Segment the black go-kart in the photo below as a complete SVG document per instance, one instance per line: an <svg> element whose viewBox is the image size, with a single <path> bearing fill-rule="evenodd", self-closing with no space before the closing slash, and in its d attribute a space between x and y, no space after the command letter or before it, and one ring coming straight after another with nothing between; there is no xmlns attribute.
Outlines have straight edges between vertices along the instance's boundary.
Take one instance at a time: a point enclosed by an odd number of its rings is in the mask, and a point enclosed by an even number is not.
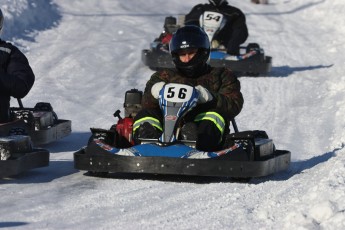
<svg viewBox="0 0 345 230"><path fill-rule="evenodd" d="M71 121L60 119L59 120L50 103L42 102L37 103L34 108L25 108L20 100L18 99L19 107L11 107L10 112L12 118L10 122L4 124L0 124L0 178L16 175L34 168L49 166L49 151L45 149L37 147L38 146L50 143L58 140L69 135L71 132Z"/></svg>
<svg viewBox="0 0 345 230"><path fill-rule="evenodd" d="M166 175L183 175L192 176L225 177L247 180L256 177L262 177L288 169L292 154L286 150L277 150L272 139L268 138L266 132L261 130L239 131L234 119L232 123L234 132L228 134L221 149L210 152L201 151L195 148L195 140L190 140L181 135L182 117L196 103L197 93L194 87L178 84L168 84L160 91L160 105L164 115L164 131L160 139L141 139L135 142L132 137L133 117L140 108L142 92L135 89L126 92L124 107L125 111L125 117L121 118L119 109L114 115L118 118L118 122L109 129L91 128L92 135L87 145L74 153L74 165L76 169L87 171L87 175L100 176L105 176L111 173L161 174Z"/></svg>
<svg viewBox="0 0 345 230"><path fill-rule="evenodd" d="M36 146L47 144L58 140L70 135L71 131L71 120L59 119L50 103L44 102L38 102L33 108L29 108L23 107L21 101L17 101L19 102L19 107L11 107L10 109L13 119L14 120L20 120L22 125L17 124L17 125L11 128L10 133L15 134L26 134L30 136L33 143Z"/></svg>
<svg viewBox="0 0 345 230"><path fill-rule="evenodd" d="M45 167L49 165L49 156L50 154L48 150L41 148L34 148L30 136L22 135L11 135L9 136L0 137L0 151L1 155L0 160L0 178L3 178L16 175L21 173L32 169L41 167ZM0 125L0 130L4 126Z"/></svg>
<svg viewBox="0 0 345 230"><path fill-rule="evenodd" d="M253 76L266 75L271 71L272 65L272 57L266 56L264 51L258 43L250 43L240 47L240 55L235 56L227 54L225 47L217 46L211 49L210 58L209 62L212 67L227 67L233 70L239 76ZM142 49L141 56L142 62L152 70L158 70L166 68L174 68L174 66L169 50L168 44L160 39L155 39L150 45L149 49ZM222 25L223 15L217 12L212 12L206 11L206 16L202 17L209 20L203 20L202 26L207 34L212 45L214 43L213 38L221 26ZM169 34L173 34L180 26L176 22L176 18L170 16L165 18L164 27Z"/></svg>
<svg viewBox="0 0 345 230"><path fill-rule="evenodd" d="M251 42L248 46L239 47L246 52L242 55L237 56L233 56L227 55L225 50L215 49L211 50L210 59L209 64L214 67L227 67L233 70L239 76L254 76L267 75L271 71L272 65L272 57L266 56L265 57L264 50L258 46L260 45ZM156 43L152 43L150 49L144 49L141 54L142 62L152 70L158 70L166 68L174 68L174 64L172 60L171 56L168 50L163 49L158 45Z"/></svg>

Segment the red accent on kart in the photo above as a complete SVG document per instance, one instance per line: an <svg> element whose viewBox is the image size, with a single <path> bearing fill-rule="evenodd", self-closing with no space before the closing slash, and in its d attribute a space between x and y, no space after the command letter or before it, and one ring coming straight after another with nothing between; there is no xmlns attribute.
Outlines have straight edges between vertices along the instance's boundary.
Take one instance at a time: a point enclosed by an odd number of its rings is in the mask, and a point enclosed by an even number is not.
<svg viewBox="0 0 345 230"><path fill-rule="evenodd" d="M170 41L172 37L172 34L168 33L163 37L161 42L163 43L161 44L169 44Z"/></svg>
<svg viewBox="0 0 345 230"><path fill-rule="evenodd" d="M128 117L124 117L126 118L119 119L116 126L116 130L120 136L122 136L128 140L128 142L134 145L134 142L132 137L133 123L133 118Z"/></svg>

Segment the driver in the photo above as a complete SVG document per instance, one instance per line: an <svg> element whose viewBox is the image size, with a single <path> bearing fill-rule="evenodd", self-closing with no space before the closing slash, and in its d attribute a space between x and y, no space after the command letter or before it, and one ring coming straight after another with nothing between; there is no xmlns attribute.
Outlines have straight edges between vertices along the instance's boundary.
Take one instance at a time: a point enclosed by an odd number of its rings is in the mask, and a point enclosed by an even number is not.
<svg viewBox="0 0 345 230"><path fill-rule="evenodd" d="M225 19L225 23L221 30L217 32L213 38L212 44L212 48L218 48L216 47L222 45L227 48L227 53L231 55L239 55L239 49L240 45L244 43L248 37L248 30L246 24L246 19L244 13L239 9L235 7L228 5L228 2L225 0L209 0L209 4L199 4L193 7L189 13L185 17L185 25L196 25L200 26L199 21L200 16L206 11L213 11L217 12L222 13ZM213 44L218 44L214 46Z"/></svg>
<svg viewBox="0 0 345 230"><path fill-rule="evenodd" d="M4 41L0 39L0 123L5 123L10 121L10 97L22 98L27 95L33 85L35 80L35 76L31 68L27 59L23 53L16 47L10 43ZM0 8L0 34L1 34L3 27L4 16Z"/></svg>
<svg viewBox="0 0 345 230"><path fill-rule="evenodd" d="M170 52L176 68L162 70L154 73L146 84L142 100L142 109L134 119L133 132L134 139L141 138L157 139L161 136L163 129L162 123L163 118L158 101L159 92L166 83L180 83L195 86L199 93L198 105L191 110L183 119L185 124L181 129L182 139L196 140L196 149L204 151L213 151L218 150L221 146L225 136L229 131L229 124L230 120L240 113L243 106L243 97L240 91L240 83L237 78L230 69L222 67L215 68L210 66L208 63L210 52L210 43L207 35L201 27L190 25L179 28L173 36L170 42Z"/></svg>

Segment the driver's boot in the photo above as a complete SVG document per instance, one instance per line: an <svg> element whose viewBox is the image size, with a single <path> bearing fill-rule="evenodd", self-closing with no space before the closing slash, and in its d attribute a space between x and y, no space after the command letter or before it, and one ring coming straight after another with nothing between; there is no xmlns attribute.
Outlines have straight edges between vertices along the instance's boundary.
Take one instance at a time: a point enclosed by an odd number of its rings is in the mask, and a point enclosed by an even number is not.
<svg viewBox="0 0 345 230"><path fill-rule="evenodd" d="M139 139L137 138L150 139L158 139L162 134L162 132L153 126L148 122L146 122L142 124L135 133L134 136L134 138Z"/></svg>

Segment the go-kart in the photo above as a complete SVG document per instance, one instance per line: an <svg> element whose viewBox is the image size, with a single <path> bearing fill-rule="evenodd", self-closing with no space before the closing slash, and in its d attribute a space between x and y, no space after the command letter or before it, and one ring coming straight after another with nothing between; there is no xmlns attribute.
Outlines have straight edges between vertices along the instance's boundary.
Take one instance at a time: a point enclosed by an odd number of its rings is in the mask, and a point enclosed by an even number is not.
<svg viewBox="0 0 345 230"><path fill-rule="evenodd" d="M197 141L181 138L182 119L186 113L196 105L198 98L198 93L194 87L186 85L169 83L165 85L160 92L159 104L164 116L164 131L159 139L141 139L134 141L132 135L133 118L140 106L142 92L135 89L126 92L125 103L125 117L121 118L118 110L114 115L118 117L118 122L109 129L91 128L92 135L87 145L74 153L74 168L85 171L88 175L103 176L109 173L170 174L175 175L210 176L248 179L255 177L261 177L285 170L289 167L291 154L288 150L276 150L271 138L270 140L265 131L256 130L239 132L236 123L232 119L232 125L235 132L228 134L221 150L210 152L201 151L195 148Z"/></svg>
<svg viewBox="0 0 345 230"><path fill-rule="evenodd" d="M235 56L227 54L224 46L214 45L218 43L213 38L222 27L225 19L221 13L216 12L206 11L200 19L200 24L207 34L212 45L209 62L212 67L228 67L238 74L238 76L252 76L265 75L271 71L272 65L272 57L268 56L265 56L264 50L260 47L258 43L250 43L246 45L240 46L240 55ZM141 55L142 62L152 70L158 70L166 68L174 68L174 65L171 56L169 52L169 48L167 44L163 44L159 40L155 39L155 41L151 43L149 49L142 50ZM171 25L171 20L165 20L164 28L171 28L171 33L181 26L176 24ZM171 18L170 16L165 19Z"/></svg>
<svg viewBox="0 0 345 230"><path fill-rule="evenodd" d="M8 136L0 137L0 151L1 155L0 160L0 178L2 178L16 175L34 168L44 167L49 165L49 151L45 149L39 148L34 148L31 140L30 136L20 135L12 135ZM3 125L0 125L0 130L6 126L11 124L7 124Z"/></svg>
<svg viewBox="0 0 345 230"><path fill-rule="evenodd" d="M20 100L18 99L19 107L11 107L10 109L13 119L21 121L22 126L18 124L9 130L10 133L21 134L29 135L34 145L37 146L50 143L58 140L63 138L67 136L71 133L71 120L59 119L50 103L44 102L39 102L32 108L28 108L24 107Z"/></svg>
<svg viewBox="0 0 345 230"><path fill-rule="evenodd" d="M40 145L47 144L60 139L70 134L71 132L71 121L58 119L58 118L52 107L49 103L41 102L37 103L34 108L24 108L22 102L18 98L19 107L11 107L10 111L12 119L9 123L0 124L0 178L16 175L34 168L49 166L49 151L45 149L35 147Z"/></svg>

